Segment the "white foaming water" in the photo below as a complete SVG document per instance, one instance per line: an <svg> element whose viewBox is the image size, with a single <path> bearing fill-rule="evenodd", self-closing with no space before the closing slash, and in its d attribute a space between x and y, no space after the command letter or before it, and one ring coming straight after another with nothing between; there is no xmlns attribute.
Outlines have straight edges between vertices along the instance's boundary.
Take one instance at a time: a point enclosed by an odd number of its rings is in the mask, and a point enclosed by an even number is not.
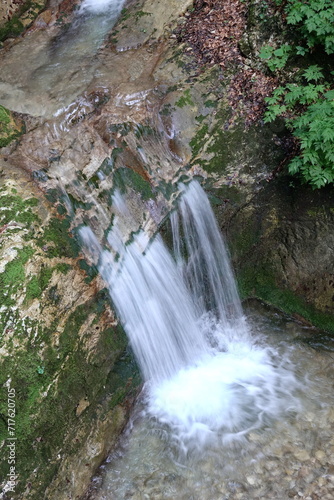
<svg viewBox="0 0 334 500"><path fill-rule="evenodd" d="M293 395L299 386L286 355L260 344L262 339L252 337L245 320L225 247L206 195L198 183L193 181L188 187L181 186L183 193L180 204L181 225L174 214L173 230L176 262L171 256L159 235L150 243L147 235L142 232L136 236L131 244L125 245L117 221L108 237L108 242L117 256L101 248L90 228L81 229L81 238L92 253L99 256L99 271L108 285L111 296L146 381L147 412L170 427L174 438L184 450L200 447L207 443L220 443L240 438L252 429L258 428L284 412L297 410L299 402ZM117 194L115 204L128 218L127 208ZM184 245L178 229L182 225Z"/></svg>
<svg viewBox="0 0 334 500"><path fill-rule="evenodd" d="M241 344L230 348L227 352L217 352L205 359L196 366L182 369L173 377L151 387L148 402L148 412L170 426L175 440L179 443L182 450L186 452L190 449L202 448L204 444L214 446L228 443L232 440L241 439L249 432L269 424L271 420L285 413L296 411L299 407L299 401L292 395L298 385L288 360L283 360L277 365L278 353L265 348Z"/></svg>
<svg viewBox="0 0 334 500"><path fill-rule="evenodd" d="M125 0L83 0L83 1L80 7L80 13L90 13L97 14L114 12L118 15L122 8Z"/></svg>

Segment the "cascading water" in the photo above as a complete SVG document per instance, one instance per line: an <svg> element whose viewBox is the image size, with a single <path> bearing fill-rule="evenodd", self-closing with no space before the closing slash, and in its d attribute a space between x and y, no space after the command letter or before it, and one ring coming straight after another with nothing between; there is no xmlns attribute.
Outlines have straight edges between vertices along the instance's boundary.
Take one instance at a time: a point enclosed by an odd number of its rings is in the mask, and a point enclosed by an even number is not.
<svg viewBox="0 0 334 500"><path fill-rule="evenodd" d="M225 330L233 326L238 332L238 338L243 337L248 333L246 327L243 323L243 315L235 281L225 246L207 197L203 190L197 182L192 182L187 188L181 185L184 195L181 199L179 209L181 217L184 239L180 237L178 214L175 210L171 216L175 258L190 291L199 317L209 312L214 314ZM182 259L182 254L186 255L187 259Z"/></svg>
<svg viewBox="0 0 334 500"><path fill-rule="evenodd" d="M66 50L70 49L70 51L75 50L78 56L85 57L92 56L102 43L106 35L112 28L121 12L125 0L84 0L81 4L75 17L70 27L57 41L52 55L58 57L62 56L66 57ZM66 41L66 47L64 46Z"/></svg>
<svg viewBox="0 0 334 500"><path fill-rule="evenodd" d="M287 359L274 350L261 344L261 338L252 338L244 318L233 275L222 239L205 193L197 182L192 181L188 187L181 186L180 214L185 245L181 244L178 216L173 214L173 228L176 263L171 256L158 234L150 244L149 237L143 232L138 233L130 244L125 244L116 216L114 226L107 239L112 251L103 250L90 228L81 228L81 237L86 248L99 257L99 271L108 285L110 294L129 338L132 347L146 381L147 412L170 427L173 436L184 450L201 446L205 443L220 443L241 437L251 430L260 427L283 412L295 410L298 406L293 394L299 385ZM131 217L124 203L118 194L113 199L123 217Z"/></svg>
<svg viewBox="0 0 334 500"><path fill-rule="evenodd" d="M84 0L80 7L80 13L100 13L106 15L110 14L111 11L115 16L119 15L125 0Z"/></svg>
<svg viewBox="0 0 334 500"><path fill-rule="evenodd" d="M60 30L47 48L47 57L41 65L35 69L31 76L29 87L34 94L41 92L46 88L50 89L51 96L58 104L55 115L63 111L68 107L77 107L80 102L75 105L73 101L85 90L94 77L98 62L97 52L112 29L120 14L125 0L84 0L76 12L70 24L66 29ZM67 83L64 89L64 79Z"/></svg>

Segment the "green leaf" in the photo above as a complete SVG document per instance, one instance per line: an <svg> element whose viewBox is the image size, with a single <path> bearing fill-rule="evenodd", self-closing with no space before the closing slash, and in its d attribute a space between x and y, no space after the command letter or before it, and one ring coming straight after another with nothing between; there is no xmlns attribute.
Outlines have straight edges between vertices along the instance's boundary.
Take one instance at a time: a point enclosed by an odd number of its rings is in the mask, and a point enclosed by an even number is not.
<svg viewBox="0 0 334 500"><path fill-rule="evenodd" d="M263 46L260 51L259 56L260 58L265 59L269 59L272 55L274 50L273 47L269 46Z"/></svg>
<svg viewBox="0 0 334 500"><path fill-rule="evenodd" d="M307 53L309 52L308 49L301 46L296 46L296 51L297 55L299 55L303 56Z"/></svg>
<svg viewBox="0 0 334 500"><path fill-rule="evenodd" d="M325 142L334 141L334 130L329 128L325 128L322 132L322 135L323 139Z"/></svg>
<svg viewBox="0 0 334 500"><path fill-rule="evenodd" d="M324 77L323 73L322 72L322 68L317 65L311 65L304 71L303 75L304 77L308 82L313 80L316 81Z"/></svg>

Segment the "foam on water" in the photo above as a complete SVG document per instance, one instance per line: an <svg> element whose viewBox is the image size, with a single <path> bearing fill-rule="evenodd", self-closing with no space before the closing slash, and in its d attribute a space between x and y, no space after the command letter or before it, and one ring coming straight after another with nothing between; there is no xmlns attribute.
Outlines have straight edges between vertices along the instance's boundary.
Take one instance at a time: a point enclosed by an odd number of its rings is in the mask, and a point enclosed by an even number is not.
<svg viewBox="0 0 334 500"><path fill-rule="evenodd" d="M80 7L80 13L91 13L96 14L109 13L112 11L118 14L121 10L124 4L124 0L83 0L83 1Z"/></svg>
<svg viewBox="0 0 334 500"><path fill-rule="evenodd" d="M276 417L298 410L300 404L294 393L298 384L287 360L277 366L278 357L268 349L262 347L258 348L240 344L225 352L219 352L206 358L195 366L182 369L173 377L150 387L148 401L148 412L171 427L172 432L184 451L195 448L201 448L205 445L216 446L234 440L240 440L249 432L269 424Z"/></svg>

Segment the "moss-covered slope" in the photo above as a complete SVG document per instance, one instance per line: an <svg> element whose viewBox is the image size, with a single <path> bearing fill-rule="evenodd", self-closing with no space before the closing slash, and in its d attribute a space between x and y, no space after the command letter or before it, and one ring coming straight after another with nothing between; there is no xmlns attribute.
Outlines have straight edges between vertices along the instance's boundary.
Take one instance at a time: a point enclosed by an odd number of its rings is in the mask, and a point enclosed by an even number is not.
<svg viewBox="0 0 334 500"><path fill-rule="evenodd" d="M5 479L1 485L4 491L8 490L8 497L22 499L63 498L67 495L81 495L92 472L105 457L123 426L129 409L126 402L131 400L139 383L135 366L126 351L127 341L122 329L118 325L110 307L108 294L97 277L89 276L82 268L78 244L69 232L69 221L52 210L48 203L38 200L39 194L31 182L20 174L18 178L3 179L0 188L0 250L1 254L0 277L0 389L0 420L1 476L7 479L10 471L8 443L15 442L15 471L19 474L14 492L10 492L10 483ZM9 418L8 393L14 394L15 407L14 424Z"/></svg>

